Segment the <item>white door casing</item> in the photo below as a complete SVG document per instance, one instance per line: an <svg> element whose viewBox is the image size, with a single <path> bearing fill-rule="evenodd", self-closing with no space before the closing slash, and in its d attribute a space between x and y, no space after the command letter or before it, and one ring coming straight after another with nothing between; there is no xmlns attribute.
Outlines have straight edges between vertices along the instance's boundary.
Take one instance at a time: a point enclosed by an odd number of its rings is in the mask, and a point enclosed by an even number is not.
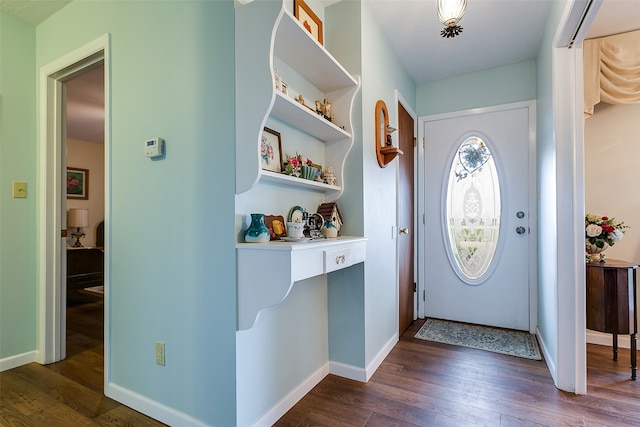
<svg viewBox="0 0 640 427"><path fill-rule="evenodd" d="M66 173L63 147L65 147L64 82L104 61L105 73L105 157L105 194L110 194L109 186L110 178L109 156L110 136L110 85L110 36L106 34L40 68L39 166L40 172L39 182L41 190L39 195L38 218L39 225L38 240L39 322L37 362L44 364L59 361L65 357L66 269L65 258L66 238L61 236L61 230L66 229L66 195L63 184L63 177ZM105 285L105 383L109 377L109 343L106 337L109 337L109 287ZM110 197L105 198L105 247L109 247L107 242L110 238L109 227ZM105 267L104 282L108 285L110 274L109 269ZM105 252L105 265L109 265L109 251Z"/></svg>
<svg viewBox="0 0 640 427"><path fill-rule="evenodd" d="M534 332L536 324L536 251L535 108L535 101L523 102L429 116L420 119L419 136L424 143L420 159L419 183L420 207L423 219L419 232L419 285L424 297L420 313L424 316L524 330ZM482 137L492 154L497 168L501 191L501 216L499 238L494 260L488 271L478 279L468 280L457 269L452 252L448 250L448 234L445 219L449 171L458 147L467 137L474 135ZM523 227L523 235L516 232L516 227Z"/></svg>

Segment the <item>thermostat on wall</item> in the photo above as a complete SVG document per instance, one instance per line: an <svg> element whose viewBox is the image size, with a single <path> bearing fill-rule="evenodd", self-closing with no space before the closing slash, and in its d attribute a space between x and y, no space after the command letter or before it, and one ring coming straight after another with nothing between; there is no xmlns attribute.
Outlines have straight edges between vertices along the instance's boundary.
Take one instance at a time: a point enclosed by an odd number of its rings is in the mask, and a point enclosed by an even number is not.
<svg viewBox="0 0 640 427"><path fill-rule="evenodd" d="M163 156L164 152L164 140L161 138L153 138L146 141L144 149L145 149L145 157L151 158Z"/></svg>

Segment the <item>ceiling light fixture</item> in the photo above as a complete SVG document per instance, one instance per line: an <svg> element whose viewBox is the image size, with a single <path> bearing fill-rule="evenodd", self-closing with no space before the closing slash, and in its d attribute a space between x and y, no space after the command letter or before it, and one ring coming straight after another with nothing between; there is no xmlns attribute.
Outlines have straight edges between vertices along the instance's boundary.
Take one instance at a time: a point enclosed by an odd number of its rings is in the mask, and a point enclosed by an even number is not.
<svg viewBox="0 0 640 427"><path fill-rule="evenodd" d="M460 34L464 30L458 23L464 15L467 4L467 0L437 0L437 10L438 18L445 27L441 32L442 37L450 38Z"/></svg>

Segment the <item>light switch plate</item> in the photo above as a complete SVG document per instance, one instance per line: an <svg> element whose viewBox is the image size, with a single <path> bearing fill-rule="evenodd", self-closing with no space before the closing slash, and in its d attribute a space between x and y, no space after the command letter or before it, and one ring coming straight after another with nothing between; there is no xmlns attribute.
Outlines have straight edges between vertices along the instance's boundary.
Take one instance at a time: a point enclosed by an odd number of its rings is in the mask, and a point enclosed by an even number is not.
<svg viewBox="0 0 640 427"><path fill-rule="evenodd" d="M18 181L14 181L12 182L13 186L13 198L26 198L27 196L27 186L26 182Z"/></svg>

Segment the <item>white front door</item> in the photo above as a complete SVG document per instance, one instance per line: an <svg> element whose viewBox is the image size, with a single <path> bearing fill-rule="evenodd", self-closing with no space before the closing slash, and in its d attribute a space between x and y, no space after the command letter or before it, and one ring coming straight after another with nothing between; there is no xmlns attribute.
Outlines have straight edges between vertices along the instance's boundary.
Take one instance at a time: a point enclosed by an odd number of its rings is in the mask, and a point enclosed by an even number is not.
<svg viewBox="0 0 640 427"><path fill-rule="evenodd" d="M535 328L535 268L536 250L534 233L536 205L535 190L535 105L532 101L426 117L422 122L424 139L423 188L424 223L421 232L423 272L422 277L425 294L425 316L430 317L530 331Z"/></svg>

